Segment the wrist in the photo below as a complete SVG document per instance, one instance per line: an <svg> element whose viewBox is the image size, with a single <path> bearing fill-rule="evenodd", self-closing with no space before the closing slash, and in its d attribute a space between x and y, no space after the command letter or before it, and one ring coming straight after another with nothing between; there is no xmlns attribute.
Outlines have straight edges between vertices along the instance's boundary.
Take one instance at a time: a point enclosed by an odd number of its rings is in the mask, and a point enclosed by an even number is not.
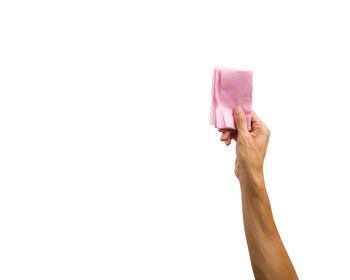
<svg viewBox="0 0 350 280"><path fill-rule="evenodd" d="M242 191L251 190L255 192L260 190L265 189L264 175L262 170L257 170L255 171L245 172L241 172L241 173L238 179L239 179L240 184L241 188Z"/></svg>

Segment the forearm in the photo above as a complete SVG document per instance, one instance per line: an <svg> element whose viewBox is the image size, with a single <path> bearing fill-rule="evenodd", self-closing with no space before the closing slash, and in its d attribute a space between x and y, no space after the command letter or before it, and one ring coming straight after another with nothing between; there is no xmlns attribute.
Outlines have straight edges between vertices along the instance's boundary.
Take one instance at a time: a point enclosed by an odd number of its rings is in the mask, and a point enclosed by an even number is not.
<svg viewBox="0 0 350 280"><path fill-rule="evenodd" d="M267 279L271 280L276 279L298 279L292 264L285 249L280 237L274 221L268 196L265 186L263 174L241 176L240 181L242 196L242 206L245 232L253 270L256 280Z"/></svg>

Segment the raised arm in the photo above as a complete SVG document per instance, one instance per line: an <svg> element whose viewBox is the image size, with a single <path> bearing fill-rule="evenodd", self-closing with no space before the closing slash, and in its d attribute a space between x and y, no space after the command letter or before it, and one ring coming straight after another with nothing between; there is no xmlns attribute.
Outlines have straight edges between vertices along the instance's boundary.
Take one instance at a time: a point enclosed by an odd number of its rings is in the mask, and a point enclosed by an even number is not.
<svg viewBox="0 0 350 280"><path fill-rule="evenodd" d="M280 237L274 221L269 200L264 181L263 168L263 164L270 133L267 127L257 116L253 111L252 116L252 131L248 132L246 118L241 108L236 107L234 111L234 115L237 131L227 130L218 130L222 133L221 140L226 142L226 146L230 144L233 138L236 142L236 156L235 173L239 180L241 188L244 225L246 238L255 279L262 280L281 280L298 279L297 275Z"/></svg>

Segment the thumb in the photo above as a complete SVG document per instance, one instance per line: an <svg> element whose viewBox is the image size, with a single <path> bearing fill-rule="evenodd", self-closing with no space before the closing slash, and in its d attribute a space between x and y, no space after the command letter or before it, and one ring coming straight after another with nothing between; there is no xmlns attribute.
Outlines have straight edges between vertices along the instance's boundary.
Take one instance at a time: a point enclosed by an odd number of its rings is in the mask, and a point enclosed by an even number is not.
<svg viewBox="0 0 350 280"><path fill-rule="evenodd" d="M241 133L249 133L247 125L246 117L245 114L241 108L242 107L236 106L234 109L234 118L238 132Z"/></svg>

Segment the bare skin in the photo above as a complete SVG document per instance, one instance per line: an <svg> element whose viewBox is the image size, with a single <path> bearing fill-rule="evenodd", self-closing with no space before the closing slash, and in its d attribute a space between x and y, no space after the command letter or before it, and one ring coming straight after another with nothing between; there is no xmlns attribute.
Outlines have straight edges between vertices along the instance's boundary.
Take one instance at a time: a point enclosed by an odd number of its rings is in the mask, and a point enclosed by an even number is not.
<svg viewBox="0 0 350 280"><path fill-rule="evenodd" d="M254 112L252 112L252 130L249 132L247 128L247 121L245 115L240 107L235 107L234 112L234 117L237 130L218 129L222 133L221 140L227 145L231 145L231 139L236 140L236 154L235 173L240 182L242 197L242 204L244 225L246 238L255 279L260 280L281 280L298 279L296 272L283 244L274 221L268 195L265 187L263 171L263 165L270 135L270 131Z"/></svg>

